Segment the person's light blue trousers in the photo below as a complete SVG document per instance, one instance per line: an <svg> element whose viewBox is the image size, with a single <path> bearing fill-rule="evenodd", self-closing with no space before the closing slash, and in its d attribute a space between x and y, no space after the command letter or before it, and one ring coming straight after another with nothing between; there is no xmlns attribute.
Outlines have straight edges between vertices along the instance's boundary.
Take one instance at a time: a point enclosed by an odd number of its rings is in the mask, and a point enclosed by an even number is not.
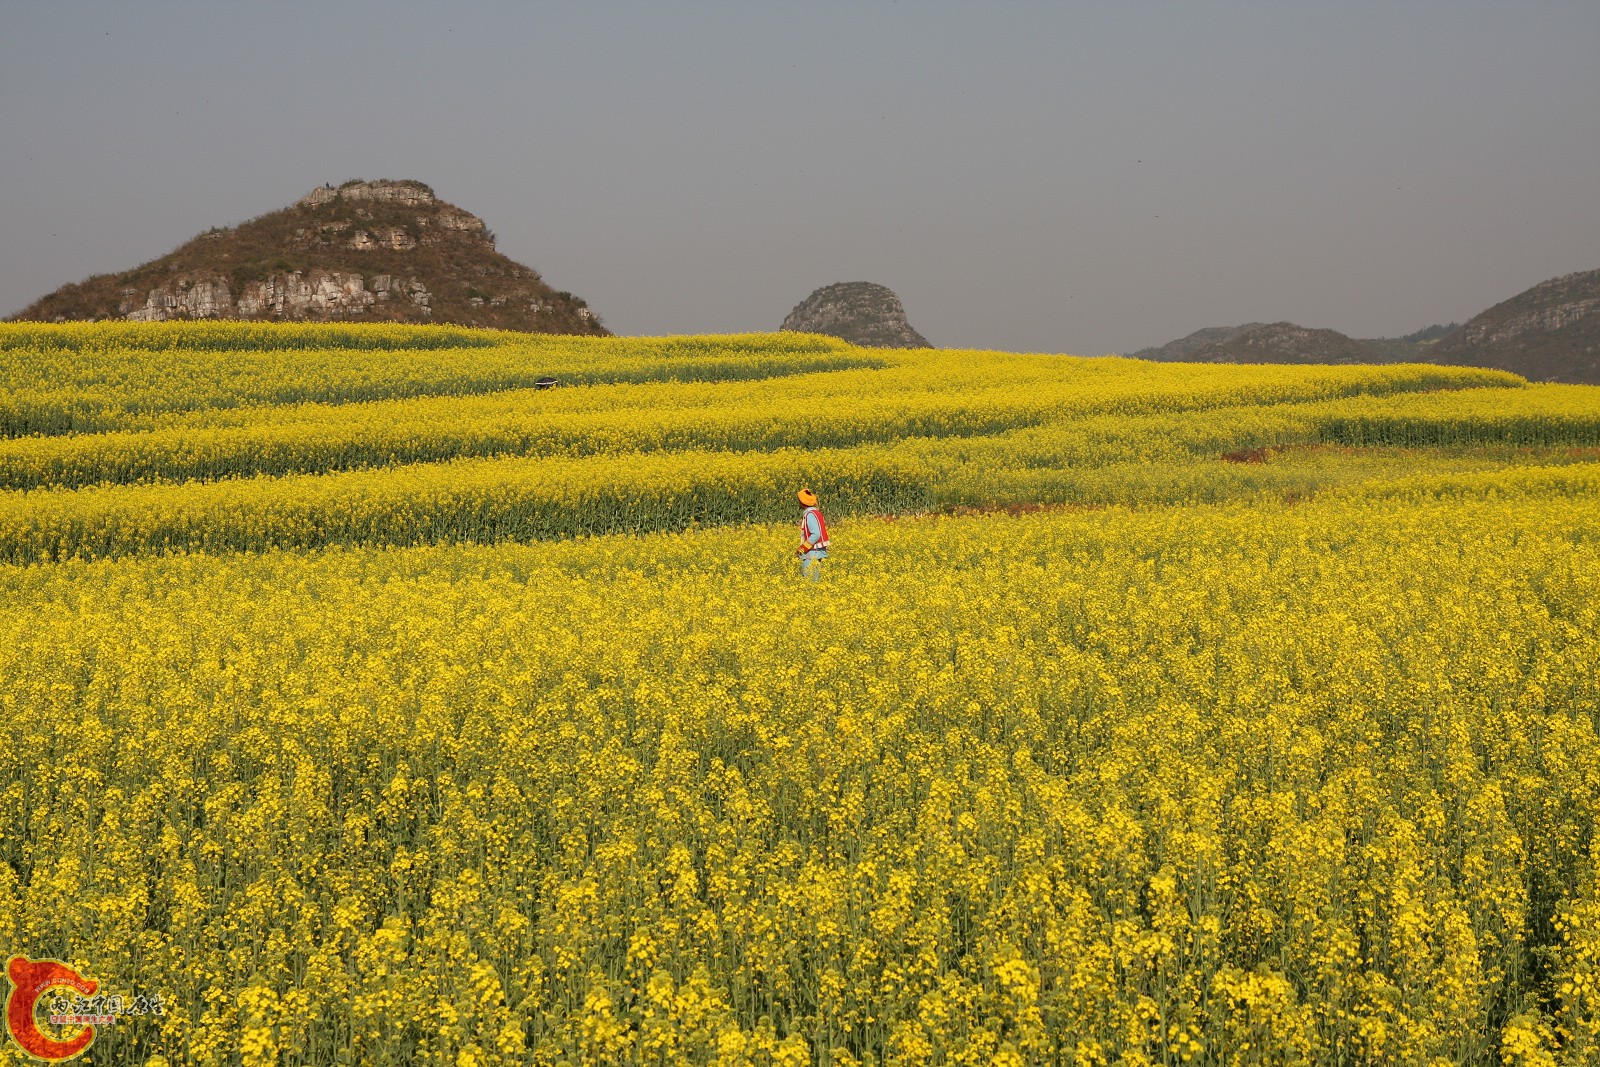
<svg viewBox="0 0 1600 1067"><path fill-rule="evenodd" d="M827 558L827 550L814 549L800 555L801 574L815 582L820 580L820 561Z"/></svg>

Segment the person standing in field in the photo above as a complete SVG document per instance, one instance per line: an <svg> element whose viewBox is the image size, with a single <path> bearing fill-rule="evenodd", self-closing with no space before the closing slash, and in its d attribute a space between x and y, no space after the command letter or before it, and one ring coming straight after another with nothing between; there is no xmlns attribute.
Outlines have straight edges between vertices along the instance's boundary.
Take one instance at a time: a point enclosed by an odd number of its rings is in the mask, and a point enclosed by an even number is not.
<svg viewBox="0 0 1600 1067"><path fill-rule="evenodd" d="M803 488L796 494L803 509L800 522L801 544L797 550L803 575L814 582L820 580L820 561L828 557L829 539L825 520L818 503L817 495L809 488Z"/></svg>

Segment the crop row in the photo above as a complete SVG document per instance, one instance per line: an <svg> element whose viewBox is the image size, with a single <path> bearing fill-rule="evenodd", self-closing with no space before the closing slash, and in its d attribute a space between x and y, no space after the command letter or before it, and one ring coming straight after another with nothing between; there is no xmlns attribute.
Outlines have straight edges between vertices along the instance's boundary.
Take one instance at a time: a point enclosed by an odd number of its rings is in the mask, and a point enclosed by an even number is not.
<svg viewBox="0 0 1600 1067"><path fill-rule="evenodd" d="M215 415L151 430L0 441L0 489L322 472L497 455L570 456L658 450L771 450L783 448L837 448L914 436L972 437L1099 416L1108 435L1124 442L1159 433L1196 434L1209 425L1225 450L1252 433L1277 444L1364 433L1363 443L1400 443L1406 432L1383 432L1385 418L1458 426L1448 444L1508 434L1533 443L1589 443L1600 418L1548 390L1495 389L1499 378L1412 368L1327 375L1300 369L1275 381L1226 373L1183 375L1152 364L1045 357L956 389L942 383L945 358L879 370L814 371L775 380L617 386L336 405L305 405L237 410L220 426ZM1444 381L1470 392L1493 393L1489 400L1451 406L1434 399L1413 410L1411 394ZM1312 400L1369 397L1348 407L1301 408ZM1199 417L1194 413L1240 405L1236 414ZM1165 412L1180 420L1170 429L1150 416ZM1516 413L1519 422L1491 416L1501 410ZM1275 437L1267 431L1273 413L1280 413ZM1546 441L1528 427L1547 426Z"/></svg>
<svg viewBox="0 0 1600 1067"><path fill-rule="evenodd" d="M788 448L765 452L631 452L587 457L470 459L328 474L0 493L0 560L19 562L201 550L209 551L551 539L778 520L792 516L795 488L808 484L822 495L833 515L915 512L958 505L1047 504L1166 504L1221 500L1270 493L1304 495L1332 485L1405 476L1416 469L1419 453L1378 450L1367 454L1293 453L1287 462L1230 465L1213 456L1175 455L1172 441L1134 436L1136 456L1071 455L1083 433L1070 425L1027 430L1027 448L1010 446L1006 435L989 438L917 438L845 448ZM1600 470L1591 453L1564 448L1559 455L1470 452L1456 462L1429 461L1440 472L1483 470L1539 461L1573 465L1590 482ZM1040 463L1039 451L1054 447L1062 462Z"/></svg>
<svg viewBox="0 0 1600 1067"><path fill-rule="evenodd" d="M242 346L207 348L118 345L90 348L46 347L5 343L32 337L38 327L0 324L0 437L100 432L158 425L176 415L249 406L313 402L340 404L398 397L466 395L529 387L547 375L570 384L661 381L718 381L882 365L879 357L826 338L792 334L755 345L748 338L614 339L558 337L532 340L521 334L489 334L501 343L448 348L414 346L353 348Z"/></svg>

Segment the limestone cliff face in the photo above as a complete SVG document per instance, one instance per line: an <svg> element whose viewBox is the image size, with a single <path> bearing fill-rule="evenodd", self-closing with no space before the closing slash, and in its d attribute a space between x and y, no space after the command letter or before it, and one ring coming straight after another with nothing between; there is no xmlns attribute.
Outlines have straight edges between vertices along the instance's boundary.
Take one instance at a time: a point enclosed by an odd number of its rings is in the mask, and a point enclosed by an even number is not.
<svg viewBox="0 0 1600 1067"><path fill-rule="evenodd" d="M884 286L866 282L835 283L818 289L793 309L781 326L782 330L828 334L862 346L902 348L924 348L932 346L909 324L903 305L896 294Z"/></svg>
<svg viewBox="0 0 1600 1067"><path fill-rule="evenodd" d="M215 318L437 322L544 332L604 334L599 318L579 297L551 289L536 272L501 255L482 219L439 198L421 182L382 180L318 187L289 207L232 228L208 231L168 255L119 275L103 275L57 290L23 311L17 318L51 321L120 318L142 321Z"/></svg>
<svg viewBox="0 0 1600 1067"><path fill-rule="evenodd" d="M359 318L386 301L408 301L422 318L431 318L431 295L421 280L380 274L367 280L361 274L316 270L308 272L294 271L243 284L235 302L226 277L216 272L201 271L184 274L143 294L132 286L124 289L117 309L122 317L137 321L158 321L187 318L248 318L321 319Z"/></svg>

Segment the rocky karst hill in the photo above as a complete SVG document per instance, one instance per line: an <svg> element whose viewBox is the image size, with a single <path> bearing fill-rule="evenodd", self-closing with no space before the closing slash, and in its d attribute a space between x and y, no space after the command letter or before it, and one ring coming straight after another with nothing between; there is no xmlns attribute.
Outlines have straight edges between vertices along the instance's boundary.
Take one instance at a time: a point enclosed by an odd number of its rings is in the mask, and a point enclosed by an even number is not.
<svg viewBox="0 0 1600 1067"><path fill-rule="evenodd" d="M1600 270L1574 273L1547 280L1479 314L1435 344L1429 357L1434 361L1506 369L1533 380L1600 384Z"/></svg>
<svg viewBox="0 0 1600 1067"><path fill-rule="evenodd" d="M497 252L493 235L478 217L439 198L421 182L381 180L320 187L290 206L233 227L205 232L167 255L120 274L103 274L57 290L26 308L14 318L47 321L116 319L149 320L208 318L438 322L539 332L605 334L598 316L578 297L551 289L534 270Z"/></svg>
<svg viewBox="0 0 1600 1067"><path fill-rule="evenodd" d="M781 330L827 334L861 346L897 348L924 348L932 346L909 324L902 302L894 292L883 286L867 282L848 282L829 285L818 289L793 309L782 323Z"/></svg>

